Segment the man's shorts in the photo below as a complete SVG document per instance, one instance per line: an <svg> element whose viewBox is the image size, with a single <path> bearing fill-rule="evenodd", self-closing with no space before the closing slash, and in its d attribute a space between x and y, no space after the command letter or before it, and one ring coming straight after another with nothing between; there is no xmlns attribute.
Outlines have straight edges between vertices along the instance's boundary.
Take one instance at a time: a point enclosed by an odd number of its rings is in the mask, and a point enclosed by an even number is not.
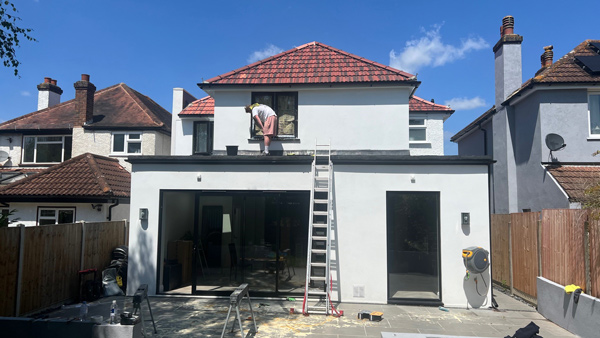
<svg viewBox="0 0 600 338"><path fill-rule="evenodd" d="M268 136L277 136L277 129L278 123L277 116L273 115L273 116L268 117L264 124L263 135Z"/></svg>

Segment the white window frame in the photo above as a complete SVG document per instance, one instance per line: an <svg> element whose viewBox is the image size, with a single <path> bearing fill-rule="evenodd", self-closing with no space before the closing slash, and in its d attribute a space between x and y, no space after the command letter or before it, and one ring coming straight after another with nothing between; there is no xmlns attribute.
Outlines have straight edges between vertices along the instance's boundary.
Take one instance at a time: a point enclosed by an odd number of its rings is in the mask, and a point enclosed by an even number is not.
<svg viewBox="0 0 600 338"><path fill-rule="evenodd" d="M430 143L429 142L427 130L428 126L427 119L425 116L413 115L409 117L409 143L414 144ZM413 130L424 130L425 132L425 139L423 140L410 140L410 131ZM410 124L410 120L422 120L424 124L416 125L412 125Z"/></svg>
<svg viewBox="0 0 600 338"><path fill-rule="evenodd" d="M590 139L600 139L600 133L598 134L592 134L591 129L591 114L592 112L590 108L591 96L599 96L600 98L600 91L592 91L588 92L587 108L588 126L588 134ZM599 116L600 114L600 106L599 108Z"/></svg>
<svg viewBox="0 0 600 338"><path fill-rule="evenodd" d="M59 163L65 161L65 141L66 137L73 137L70 135L23 135L22 142L22 156L21 163L26 164L42 164ZM61 162L36 162L37 156L38 148L38 144L61 144ZM27 162L25 158L25 140L28 138L35 138L34 144L33 162ZM45 141L39 142L37 139L42 137L61 137L61 141Z"/></svg>
<svg viewBox="0 0 600 338"><path fill-rule="evenodd" d="M111 155L142 155L142 142L143 134L140 130L140 132L113 132L111 136ZM124 135L124 144L123 151L114 151L115 143L115 135ZM127 151L129 143L140 143L140 153L130 153ZM130 135L135 135L139 135L139 139L130 139Z"/></svg>
<svg viewBox="0 0 600 338"><path fill-rule="evenodd" d="M46 220L54 220L54 224L58 224L59 215L60 211L73 211L73 221L72 221L74 224L76 217L76 208L74 207L38 207L37 216L37 224L39 227L41 219ZM51 210L55 211L55 215L53 217L47 216L42 216L41 214L43 210ZM69 223L64 223L67 224Z"/></svg>

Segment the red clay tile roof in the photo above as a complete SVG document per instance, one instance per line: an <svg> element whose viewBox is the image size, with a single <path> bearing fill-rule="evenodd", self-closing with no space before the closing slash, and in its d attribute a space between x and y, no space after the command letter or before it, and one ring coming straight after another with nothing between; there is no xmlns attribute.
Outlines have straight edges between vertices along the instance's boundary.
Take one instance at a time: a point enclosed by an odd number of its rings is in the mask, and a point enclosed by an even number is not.
<svg viewBox="0 0 600 338"><path fill-rule="evenodd" d="M93 122L84 128L97 129L156 129L170 134L171 120L171 114L148 97L132 89L125 84L121 83L98 91L94 94L94 117ZM0 124L0 132L9 132L31 130L61 130L72 129L77 122L77 114L75 108L75 100L73 99L42 110L18 117Z"/></svg>
<svg viewBox="0 0 600 338"><path fill-rule="evenodd" d="M83 199L102 198L110 199L129 198L131 177L130 173L122 167L117 159L85 153L44 170L39 173L27 177L23 179L0 188L0 200L7 201L16 198L50 198L54 199L67 198L79 198Z"/></svg>
<svg viewBox="0 0 600 338"><path fill-rule="evenodd" d="M410 74L379 63L368 60L318 42L311 42L219 76L210 79L198 84L201 88L205 85L214 85L283 84L308 84L341 83L388 82L401 82L418 83Z"/></svg>
<svg viewBox="0 0 600 338"><path fill-rule="evenodd" d="M548 166L547 170L556 180L567 194L569 196L569 200L575 202L582 202L585 198L585 190L592 187L600 182L600 166L586 166L564 165L562 166Z"/></svg>
<svg viewBox="0 0 600 338"><path fill-rule="evenodd" d="M214 115L214 99L209 96L204 97L191 103L178 114L179 115Z"/></svg>
<svg viewBox="0 0 600 338"><path fill-rule="evenodd" d="M409 111L413 112L446 112L452 114L454 110L447 106L442 105L434 103L416 96L412 96L409 101Z"/></svg>
<svg viewBox="0 0 600 338"><path fill-rule="evenodd" d="M580 84L593 83L597 84L600 83L600 74L593 74L583 69L576 61L575 56L587 56L598 55L590 45L590 43L599 43L600 40L585 40L571 51L548 67L539 71L536 76L528 80L517 90L508 97L506 101L508 101L514 97L519 95L526 90L531 88L537 84L549 84L560 83L564 84L575 83Z"/></svg>

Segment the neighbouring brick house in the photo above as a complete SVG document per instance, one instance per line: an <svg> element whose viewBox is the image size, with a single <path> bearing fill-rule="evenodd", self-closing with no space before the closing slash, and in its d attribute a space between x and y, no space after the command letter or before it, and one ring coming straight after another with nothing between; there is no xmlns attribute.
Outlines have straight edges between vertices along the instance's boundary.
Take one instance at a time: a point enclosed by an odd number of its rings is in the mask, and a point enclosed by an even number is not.
<svg viewBox="0 0 600 338"><path fill-rule="evenodd" d="M554 62L553 57L553 46L546 46L541 56L541 68L529 79L523 83L521 65L521 44L523 37L513 32L514 18L506 17L503 22L502 36L494 48L495 55L496 95L495 105L452 137L452 141L458 143L458 155L492 155L495 161L492 173L492 212L499 214L557 208L580 208L585 199L584 190L600 182L600 156L592 156L600 147L600 40L587 40L582 42L571 51ZM563 144L549 145L552 139L561 140Z"/></svg>
<svg viewBox="0 0 600 338"><path fill-rule="evenodd" d="M89 75L84 75L74 85L76 93L74 99L60 103L62 90L53 79L47 78L38 87L38 110L0 124L0 184L5 185L54 166L62 162L86 153L101 155L115 159L119 165L129 171L132 165L124 160L129 156L146 155L166 155L170 153L171 114L151 99L122 83L96 91L96 87L90 82ZM30 224L39 224L34 221L40 217L40 208L34 218L34 212L19 209L19 212L27 214L27 218L21 217L21 221ZM3 198L3 211L15 208L10 199ZM105 202L101 208L105 220L108 216L108 206L113 202ZM36 197L38 207L44 207L50 201L39 201ZM24 202L24 194L20 198L20 202ZM78 215L86 215L77 211Z"/></svg>

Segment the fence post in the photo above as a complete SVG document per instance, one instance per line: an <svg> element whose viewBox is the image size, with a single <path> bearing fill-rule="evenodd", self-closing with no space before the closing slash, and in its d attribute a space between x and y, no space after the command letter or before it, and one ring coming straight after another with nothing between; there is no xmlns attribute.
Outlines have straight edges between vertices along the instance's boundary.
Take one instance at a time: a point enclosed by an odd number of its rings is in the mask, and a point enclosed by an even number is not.
<svg viewBox="0 0 600 338"><path fill-rule="evenodd" d="M537 251L538 257L537 255L538 265L538 276L543 276L542 271L543 266L542 265L542 230L541 226L542 222L541 220L542 219L538 219L537 224ZM540 214L540 218L543 217L542 216L543 210Z"/></svg>
<svg viewBox="0 0 600 338"><path fill-rule="evenodd" d="M85 221L81 221L81 245L80 264L80 271L85 269L84 261L85 257L84 258L85 252L85 234L86 236L85 229Z"/></svg>
<svg viewBox="0 0 600 338"><path fill-rule="evenodd" d="M513 273L513 265L512 250L512 231L511 226L512 222L510 220L508 223L508 234L509 248L508 252L509 258L509 274L510 292L512 296L514 294Z"/></svg>
<svg viewBox="0 0 600 338"><path fill-rule="evenodd" d="M590 230L589 221L589 212L584 223L584 241L583 246L584 244L585 278L585 290L587 294L592 294L591 271L591 262L590 251L589 228Z"/></svg>
<svg viewBox="0 0 600 338"><path fill-rule="evenodd" d="M20 307L22 287L22 276L24 267L23 266L24 260L25 238L25 226L22 224L20 224L20 234L19 251L18 270L17 275L15 309L15 317L18 317L20 313Z"/></svg>

